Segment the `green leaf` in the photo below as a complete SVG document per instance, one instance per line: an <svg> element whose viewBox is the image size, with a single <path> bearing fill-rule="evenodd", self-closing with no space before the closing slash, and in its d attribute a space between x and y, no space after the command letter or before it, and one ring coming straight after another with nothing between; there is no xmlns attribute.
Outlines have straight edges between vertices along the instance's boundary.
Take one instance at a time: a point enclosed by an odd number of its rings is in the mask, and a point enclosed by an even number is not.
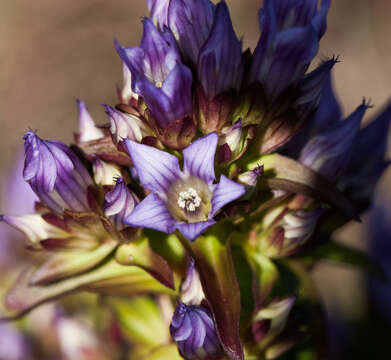
<svg viewBox="0 0 391 360"><path fill-rule="evenodd" d="M115 258L121 265L138 265L163 284L173 289L174 289L174 280L172 270L166 261L158 254L152 250L146 237L140 239L120 246L116 251Z"/></svg>
<svg viewBox="0 0 391 360"><path fill-rule="evenodd" d="M134 266L124 266L117 263L114 259L111 259L100 266L82 274L47 285L30 285L31 277L36 270L35 267L31 267L22 272L12 288L9 291L6 297L6 305L8 309L8 313L5 319L19 317L39 305L46 302L70 293L83 290L113 295L133 295L149 293L160 293L175 294L173 291L156 280L141 268Z"/></svg>
<svg viewBox="0 0 391 360"><path fill-rule="evenodd" d="M143 358L143 360L183 360L183 359L179 354L176 344L171 344L159 348L151 352L150 354Z"/></svg>
<svg viewBox="0 0 391 360"><path fill-rule="evenodd" d="M105 300L112 307L118 319L119 325L123 333L130 342L147 346L155 347L170 342L170 334L156 303L152 298L145 296L140 296L128 299L115 297L111 297Z"/></svg>

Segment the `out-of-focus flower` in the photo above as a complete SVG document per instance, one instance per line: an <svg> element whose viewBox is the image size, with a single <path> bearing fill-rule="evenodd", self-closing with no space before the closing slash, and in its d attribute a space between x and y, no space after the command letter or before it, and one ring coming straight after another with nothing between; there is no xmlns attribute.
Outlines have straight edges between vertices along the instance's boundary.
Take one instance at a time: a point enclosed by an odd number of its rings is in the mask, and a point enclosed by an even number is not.
<svg viewBox="0 0 391 360"><path fill-rule="evenodd" d="M43 203L56 212L62 212L63 209L69 209L75 211L88 211L90 207L87 200L87 187L92 184L92 180L88 172L79 159L66 145L58 141L44 140L40 139L33 131L29 131L24 135L25 143L25 154L26 156L23 174L25 181L29 182L30 186Z"/></svg>
<svg viewBox="0 0 391 360"><path fill-rule="evenodd" d="M93 119L87 109L84 101L78 100L77 101L79 113L78 130L78 142L87 142L92 140L96 140L104 137L104 133L101 129L97 128Z"/></svg>
<svg viewBox="0 0 391 360"><path fill-rule="evenodd" d="M204 306L187 306L180 302L174 313L170 327L171 337L177 342L180 353L186 360L198 360L213 359L218 357L221 355L222 351L215 329L214 324L210 313Z"/></svg>
<svg viewBox="0 0 391 360"><path fill-rule="evenodd" d="M303 149L300 156L299 161L315 170L329 179L334 180L343 173L348 164L353 152L353 144L359 132L362 119L368 107L364 100L363 102L348 118L338 123L336 127L312 139Z"/></svg>
<svg viewBox="0 0 391 360"><path fill-rule="evenodd" d="M5 360L24 360L30 358L31 354L27 341L21 333L15 328L8 324L0 323L0 359Z"/></svg>
<svg viewBox="0 0 391 360"><path fill-rule="evenodd" d="M197 140L183 150L184 162L183 172L179 167L178 159L174 156L151 147L128 140L125 141L127 148L139 175L141 184L152 193L145 198L126 219L125 223L132 226L146 227L168 233L172 233L177 228L188 240L193 241L205 230L216 223L213 218L217 211L227 204L243 195L245 191L244 187L222 175L219 184L215 185L214 159L218 140L217 134L212 133L207 136Z"/></svg>
<svg viewBox="0 0 391 360"><path fill-rule="evenodd" d="M138 202L136 195L128 188L126 184L122 178L117 178L115 181L115 185L113 189L105 194L105 200L103 205L103 209L106 216L111 219L117 230L122 230L125 226L123 222L126 217L133 211L135 207Z"/></svg>

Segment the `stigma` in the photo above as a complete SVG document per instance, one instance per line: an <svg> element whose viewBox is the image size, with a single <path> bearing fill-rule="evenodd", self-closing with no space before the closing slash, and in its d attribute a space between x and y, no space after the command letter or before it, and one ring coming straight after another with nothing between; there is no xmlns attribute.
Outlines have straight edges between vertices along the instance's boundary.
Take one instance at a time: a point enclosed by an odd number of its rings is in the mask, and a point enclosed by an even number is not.
<svg viewBox="0 0 391 360"><path fill-rule="evenodd" d="M187 191L183 191L179 193L179 196L177 202L179 207L187 211L192 212L196 211L199 207L201 204L201 197L200 197L195 189L190 187Z"/></svg>

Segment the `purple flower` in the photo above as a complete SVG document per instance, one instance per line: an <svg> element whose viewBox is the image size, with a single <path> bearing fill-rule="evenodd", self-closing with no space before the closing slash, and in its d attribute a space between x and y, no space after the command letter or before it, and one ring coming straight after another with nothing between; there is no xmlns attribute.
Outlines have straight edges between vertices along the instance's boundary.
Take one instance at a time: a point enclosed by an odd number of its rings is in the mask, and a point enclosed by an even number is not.
<svg viewBox="0 0 391 360"><path fill-rule="evenodd" d="M157 0L156 3L163 3L167 12L159 12L160 16L156 18L156 10L152 15L158 23L163 22L171 29L180 47L185 58L190 60L196 65L200 49L204 44L208 37L212 27L215 7L213 3L209 0L181 0L161 1ZM169 6L166 5L169 1Z"/></svg>
<svg viewBox="0 0 391 360"><path fill-rule="evenodd" d="M66 145L59 141L45 140L40 139L33 131L29 131L24 135L25 145L25 164L23 172L23 177L29 184L41 201L54 211L61 213L63 209L68 209L81 212L90 210L87 198L87 187L92 184L92 180L88 172L79 159Z"/></svg>
<svg viewBox="0 0 391 360"><path fill-rule="evenodd" d="M187 305L200 305L202 301L205 297L200 279L199 274L195 266L195 262L192 258L189 263L187 268L186 277L182 283L180 288L181 298L182 302Z"/></svg>
<svg viewBox="0 0 391 360"><path fill-rule="evenodd" d="M228 8L225 2L221 2L217 6L215 11L213 27L207 40L201 49L198 60L198 75L204 90L209 100L213 99L216 95L232 89L239 91L243 74L244 66L242 58L242 48L241 43L236 36L231 21Z"/></svg>
<svg viewBox="0 0 391 360"><path fill-rule="evenodd" d="M103 209L106 216L110 218L113 223L118 230L122 230L124 227L123 221L134 209L138 201L137 197L134 193L130 191L123 179L120 177L116 179L116 183L115 186L112 190L105 194L105 200L103 205Z"/></svg>
<svg viewBox="0 0 391 360"><path fill-rule="evenodd" d="M299 161L315 170L329 179L334 180L343 173L352 155L353 144L359 132L362 119L369 105L364 102L346 119L340 122L333 128L310 140L308 144L303 149L300 156Z"/></svg>
<svg viewBox="0 0 391 360"><path fill-rule="evenodd" d="M323 35L326 29L326 17L330 4L330 0L323 0L318 12L318 0L265 0L263 8L259 11L259 21L262 33L253 58L250 75L250 83L259 82L263 85L266 93L271 100L275 100L278 96L290 86L294 86L298 84L318 50L319 40Z"/></svg>
<svg viewBox="0 0 391 360"><path fill-rule="evenodd" d="M164 129L172 122L190 116L192 112L192 98L191 94L192 76L191 72L186 66L181 63L181 58L174 38L170 30L166 28L163 33L159 32L154 26L150 19L144 19L144 32L140 47L133 47L127 48L120 46L116 43L117 50L120 56L130 70L132 79L132 90L143 98L157 126Z"/></svg>
<svg viewBox="0 0 391 360"><path fill-rule="evenodd" d="M86 142L99 139L104 137L104 133L101 129L97 128L93 119L87 109L84 101L78 100L77 101L79 113L79 121L78 136L79 134L78 142Z"/></svg>
<svg viewBox="0 0 391 360"><path fill-rule="evenodd" d="M180 354L186 359L191 360L196 360L211 359L221 354L222 351L219 340L217 336L211 314L205 307L199 306L187 306L180 302L174 313L170 327L171 337L177 342Z"/></svg>
<svg viewBox="0 0 391 360"><path fill-rule="evenodd" d="M223 206L242 196L245 191L244 186L234 182L221 174L220 182L215 184L214 160L218 139L217 133L212 133L197 140L183 150L184 162L183 170L180 169L178 159L169 153L129 140L124 140L140 179L141 184L151 192L135 209L125 220L126 224L137 227L146 227L171 234L177 228L189 241L193 241L205 230L216 223L213 217Z"/></svg>

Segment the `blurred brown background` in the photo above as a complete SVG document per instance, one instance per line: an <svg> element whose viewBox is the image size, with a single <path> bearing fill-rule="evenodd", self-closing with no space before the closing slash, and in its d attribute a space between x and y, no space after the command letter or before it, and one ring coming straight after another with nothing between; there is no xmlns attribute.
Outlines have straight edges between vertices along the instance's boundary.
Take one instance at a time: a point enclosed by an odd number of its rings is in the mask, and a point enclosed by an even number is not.
<svg viewBox="0 0 391 360"><path fill-rule="evenodd" d="M142 32L141 17L147 15L145 2L141 0L69 0L65 1L41 0L1 0L0 5L0 126L0 174L1 184L14 163L16 153L21 149L23 133L29 128L38 129L41 137L70 141L77 125L76 97L85 100L92 114L98 123L106 119L100 104L105 103L114 104L116 99L115 84L121 82L122 72L121 64L113 46L113 39L117 38L124 45L138 45ZM391 93L391 4L391 0L334 0L329 16L328 31L321 43L320 58L339 55L342 62L335 67L335 84L346 114L352 111L365 95L378 107L369 111L369 118L379 110ZM324 295L333 295L327 297L330 308L340 307L341 302L352 316L359 308L360 296L351 297L354 286L360 287L361 278L351 270L337 270L323 266L316 276L328 280L322 283L321 290ZM259 36L257 12L261 4L261 0L228 0L234 25L239 36L244 36L245 45L254 47ZM345 240L357 246L365 246L358 235L359 226L353 226L341 235ZM341 281L335 282L336 276ZM7 210L1 208L0 213Z"/></svg>

